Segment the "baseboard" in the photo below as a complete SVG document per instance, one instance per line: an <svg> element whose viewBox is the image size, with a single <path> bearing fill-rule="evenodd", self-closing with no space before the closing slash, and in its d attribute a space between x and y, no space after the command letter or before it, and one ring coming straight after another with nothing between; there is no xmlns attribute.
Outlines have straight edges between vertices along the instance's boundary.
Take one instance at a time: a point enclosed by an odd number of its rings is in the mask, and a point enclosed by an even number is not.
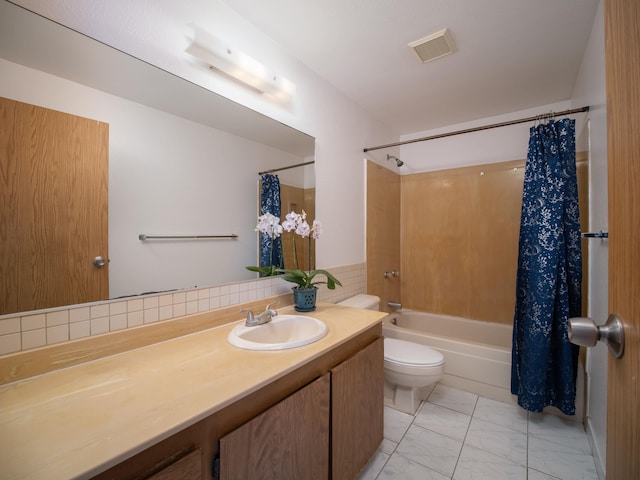
<svg viewBox="0 0 640 480"><path fill-rule="evenodd" d="M592 427L591 426L591 420L588 416L585 420L585 428L588 440L591 448L592 454L594 461L599 480L606 480L606 474L604 466L603 456L607 452L600 452L597 444L595 441Z"/></svg>

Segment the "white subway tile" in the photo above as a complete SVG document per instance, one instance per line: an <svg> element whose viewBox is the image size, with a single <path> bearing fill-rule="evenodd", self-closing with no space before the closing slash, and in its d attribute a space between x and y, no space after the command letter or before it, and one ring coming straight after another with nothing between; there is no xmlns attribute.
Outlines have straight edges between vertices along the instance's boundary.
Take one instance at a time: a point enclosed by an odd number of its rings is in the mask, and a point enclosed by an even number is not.
<svg viewBox="0 0 640 480"><path fill-rule="evenodd" d="M50 312L46 314L46 323L47 327L52 327L57 326L68 325L69 321L69 311L67 310L58 311ZM58 341L54 343L59 343Z"/></svg>
<svg viewBox="0 0 640 480"><path fill-rule="evenodd" d="M220 307L226 307L230 305L229 295L227 294L220 296Z"/></svg>
<svg viewBox="0 0 640 480"><path fill-rule="evenodd" d="M153 297L148 297L144 298L143 302L145 310L153 308L157 308L159 305L159 301L157 296L151 296Z"/></svg>
<svg viewBox="0 0 640 480"><path fill-rule="evenodd" d="M181 303L177 303L173 305L173 313L174 317L180 317L186 315L186 303L182 302Z"/></svg>
<svg viewBox="0 0 640 480"><path fill-rule="evenodd" d="M21 337L20 333L13 333L5 335L0 335L0 354L5 354L17 352L21 350Z"/></svg>
<svg viewBox="0 0 640 480"><path fill-rule="evenodd" d="M143 310L144 308L143 300L141 299L135 299L131 300L127 300L127 311L130 312L134 312Z"/></svg>
<svg viewBox="0 0 640 480"><path fill-rule="evenodd" d="M186 292L186 302L198 301L198 291L196 290L191 290Z"/></svg>
<svg viewBox="0 0 640 480"><path fill-rule="evenodd" d="M186 311L187 315L198 313L198 301L196 300L194 301L190 301L186 302Z"/></svg>
<svg viewBox="0 0 640 480"><path fill-rule="evenodd" d="M91 319L95 319L109 316L109 305L107 304L102 304L100 305L95 305L90 307L90 317Z"/></svg>
<svg viewBox="0 0 640 480"><path fill-rule="evenodd" d="M48 326L46 330L47 344L50 345L65 342L69 340L69 328L68 323L64 325L60 325L49 327Z"/></svg>
<svg viewBox="0 0 640 480"><path fill-rule="evenodd" d="M167 320L173 318L173 305L168 305L164 306L159 307L159 319L162 320Z"/></svg>
<svg viewBox="0 0 640 480"><path fill-rule="evenodd" d="M126 301L117 301L119 302L110 303L109 306L109 316L124 314L127 312L127 305Z"/></svg>
<svg viewBox="0 0 640 480"><path fill-rule="evenodd" d="M26 316L21 318L21 329L23 332L26 331L38 329L42 329L46 327L46 318L45 314L39 314L35 315Z"/></svg>
<svg viewBox="0 0 640 480"><path fill-rule="evenodd" d="M127 322L128 328L136 327L139 326L143 325L144 321L144 311L142 310L138 310L140 311L130 312L127 315Z"/></svg>
<svg viewBox="0 0 640 480"><path fill-rule="evenodd" d="M103 317L90 320L90 326L91 336L106 333L109 331L109 317Z"/></svg>
<svg viewBox="0 0 640 480"><path fill-rule="evenodd" d="M145 309L144 312L144 324L154 323L158 321L159 319L159 309L157 308L151 308L149 309Z"/></svg>
<svg viewBox="0 0 640 480"><path fill-rule="evenodd" d="M90 320L85 320L83 321L74 322L69 325L69 335L71 340L88 337L90 336Z"/></svg>
<svg viewBox="0 0 640 480"><path fill-rule="evenodd" d="M125 329L127 328L127 313L120 313L122 314L112 315L109 318L109 327L110 331L115 331Z"/></svg>
<svg viewBox="0 0 640 480"><path fill-rule="evenodd" d="M172 305L173 303L173 295L169 294L167 295L161 295L159 298L159 306L161 307L165 307L168 305Z"/></svg>
<svg viewBox="0 0 640 480"><path fill-rule="evenodd" d="M198 312L205 312L210 310L210 305L209 298L207 297L198 301Z"/></svg>
<svg viewBox="0 0 640 480"><path fill-rule="evenodd" d="M144 324L234 305L275 295L290 293L292 284L285 282L279 278L264 278L224 285L132 299L55 311L47 313L13 317L0 320L0 354L39 347L44 345L104 333L113 330L136 327ZM331 291L322 286L319 295L319 300L331 302L366 291L366 264L360 264L328 268L343 282L343 287Z"/></svg>
<svg viewBox="0 0 640 480"><path fill-rule="evenodd" d="M172 295L173 297L173 302L174 304L179 303L185 303L186 301L186 293L183 291L179 292L177 292Z"/></svg>
<svg viewBox="0 0 640 480"><path fill-rule="evenodd" d="M80 308L74 308L69 311L69 319L70 323L81 322L86 321L90 319L90 307L82 307Z"/></svg>
<svg viewBox="0 0 640 480"><path fill-rule="evenodd" d="M46 331L45 327L40 329L26 331L22 333L22 348L23 350L45 346L47 338L46 337Z"/></svg>

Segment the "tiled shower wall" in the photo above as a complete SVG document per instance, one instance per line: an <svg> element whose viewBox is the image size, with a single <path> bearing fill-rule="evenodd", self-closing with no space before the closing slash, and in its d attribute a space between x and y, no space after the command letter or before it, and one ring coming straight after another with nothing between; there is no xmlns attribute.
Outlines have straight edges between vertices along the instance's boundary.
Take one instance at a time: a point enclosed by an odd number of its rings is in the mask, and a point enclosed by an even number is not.
<svg viewBox="0 0 640 480"><path fill-rule="evenodd" d="M401 176L400 196L401 266L401 302L405 308L512 325L515 300L518 246L525 160L513 161ZM588 228L588 160L586 152L578 152L576 162L582 227L585 232ZM585 239L583 243L584 258L583 273L584 312L586 308L588 277L587 252L588 243Z"/></svg>
<svg viewBox="0 0 640 480"><path fill-rule="evenodd" d="M0 321L0 355L31 349L139 326L244 303L290 292L293 284L274 277L207 288L187 290L108 301L1 316ZM366 264L328 268L344 285L332 291L322 285L318 293L318 301L333 303L366 291Z"/></svg>

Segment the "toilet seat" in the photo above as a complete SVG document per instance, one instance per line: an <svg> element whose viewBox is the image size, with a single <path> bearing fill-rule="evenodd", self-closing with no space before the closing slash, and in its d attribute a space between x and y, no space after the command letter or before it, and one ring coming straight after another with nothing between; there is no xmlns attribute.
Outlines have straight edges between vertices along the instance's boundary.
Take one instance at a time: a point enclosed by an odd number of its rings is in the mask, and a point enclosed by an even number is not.
<svg viewBox="0 0 640 480"><path fill-rule="evenodd" d="M425 366L432 367L444 365L444 356L439 352L424 345L402 340L390 338L384 338L384 360L393 364L411 366Z"/></svg>

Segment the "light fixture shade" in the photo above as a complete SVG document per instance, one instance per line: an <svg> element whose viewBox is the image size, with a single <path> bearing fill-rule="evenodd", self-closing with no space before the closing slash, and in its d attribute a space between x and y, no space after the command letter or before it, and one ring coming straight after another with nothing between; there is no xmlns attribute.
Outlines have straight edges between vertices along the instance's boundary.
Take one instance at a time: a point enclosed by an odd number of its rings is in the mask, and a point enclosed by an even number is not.
<svg viewBox="0 0 640 480"><path fill-rule="evenodd" d="M194 37L192 42L185 51L192 56L218 70L263 93L282 99L290 99L295 93L295 85L284 77L277 75L268 69L264 65L238 50L232 49L224 44L221 40L198 27L194 25Z"/></svg>

